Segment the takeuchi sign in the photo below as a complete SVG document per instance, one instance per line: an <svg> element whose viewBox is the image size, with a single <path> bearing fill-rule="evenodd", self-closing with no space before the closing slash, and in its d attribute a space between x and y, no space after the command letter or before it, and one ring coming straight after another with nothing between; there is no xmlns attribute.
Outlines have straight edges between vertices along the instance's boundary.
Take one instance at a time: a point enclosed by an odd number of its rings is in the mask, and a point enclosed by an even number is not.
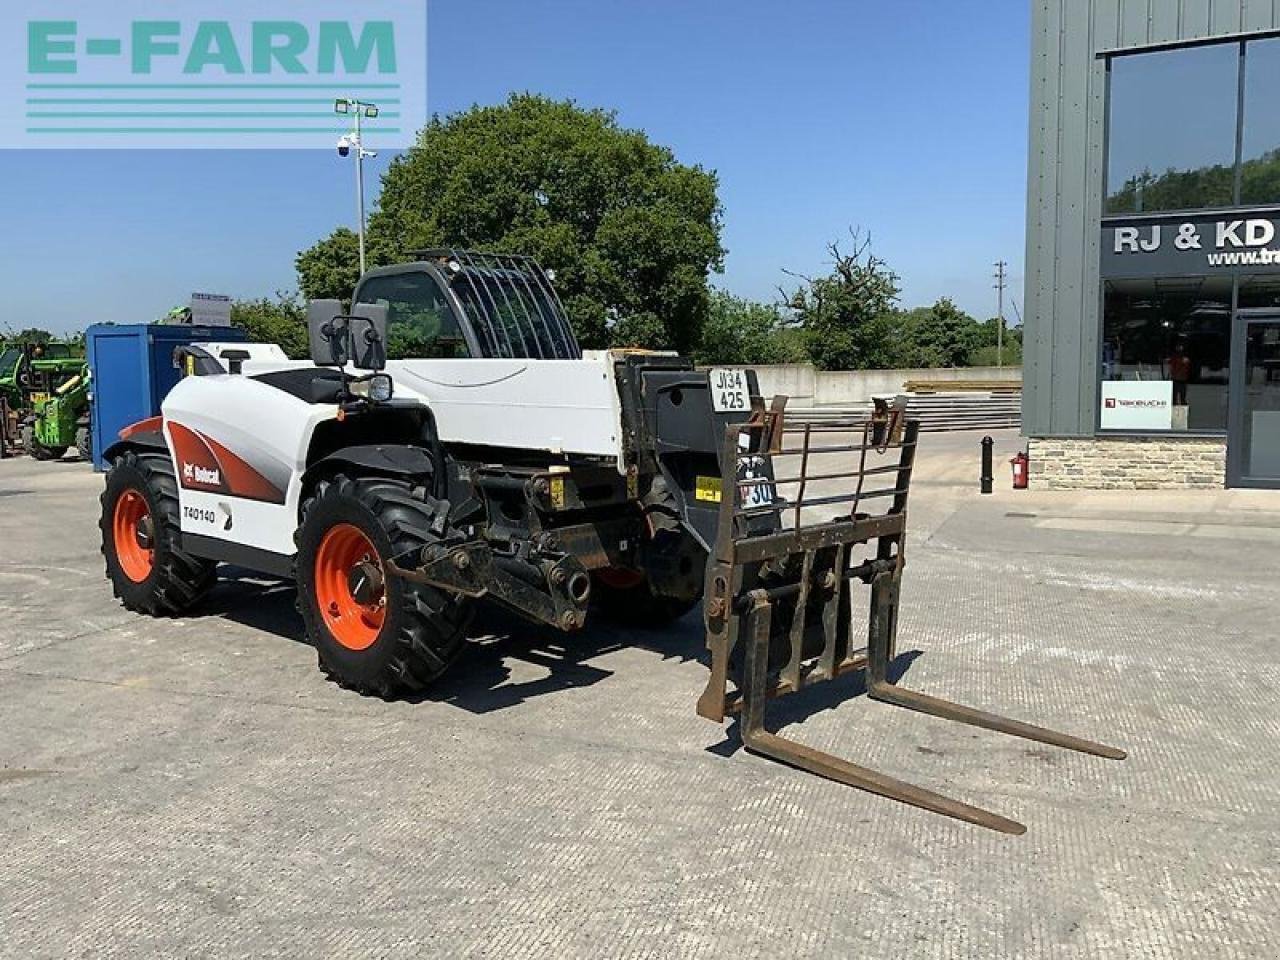
<svg viewBox="0 0 1280 960"><path fill-rule="evenodd" d="M1133 277L1241 273L1280 272L1280 218L1269 216L1242 216L1226 218L1131 222L1110 222L1104 225L1102 241L1102 277Z"/></svg>

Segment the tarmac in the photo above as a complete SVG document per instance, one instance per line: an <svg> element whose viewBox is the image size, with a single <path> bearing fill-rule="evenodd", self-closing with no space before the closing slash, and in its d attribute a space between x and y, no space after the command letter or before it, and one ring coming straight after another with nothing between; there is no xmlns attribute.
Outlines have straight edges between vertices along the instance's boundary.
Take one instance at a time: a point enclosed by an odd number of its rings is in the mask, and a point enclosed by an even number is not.
<svg viewBox="0 0 1280 960"><path fill-rule="evenodd" d="M1001 835L852 790L744 752L735 732L693 714L706 674L698 615L658 634L600 624L568 638L486 613L470 651L425 700L390 704L349 693L323 680L293 608L292 587L232 569L190 617L155 621L122 610L105 584L96 523L102 478L81 462L0 461L0 957L528 957L1259 958L1280 957L1280 637L1280 492L1055 493L1011 490L1007 462L1020 440L1007 430L997 435L997 493L977 494L979 434L925 435L915 484L899 644L902 685L1124 747L1125 762L1086 756L869 702L856 675L817 686L772 705L777 730L802 742L1023 821L1025 836Z"/></svg>

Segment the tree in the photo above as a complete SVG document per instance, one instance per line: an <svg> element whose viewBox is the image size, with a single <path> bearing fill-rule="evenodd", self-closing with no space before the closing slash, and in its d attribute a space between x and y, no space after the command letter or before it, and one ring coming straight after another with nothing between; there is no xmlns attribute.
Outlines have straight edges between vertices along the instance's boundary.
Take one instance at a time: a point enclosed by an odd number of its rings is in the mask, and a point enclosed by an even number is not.
<svg viewBox="0 0 1280 960"><path fill-rule="evenodd" d="M838 241L827 245L833 268L829 275L816 278L785 271L804 282L802 286L786 297L786 303L806 333L811 359L815 366L823 370L870 369L890 366L894 352L893 335L893 313L900 291L897 275L888 269L886 263L871 252L871 236L850 228L851 252L843 252Z"/></svg>
<svg viewBox="0 0 1280 960"><path fill-rule="evenodd" d="M303 293L309 299L334 299L350 301L356 285L360 277L359 264L359 243L357 233L345 227L339 227L328 237L298 255L296 265Z"/></svg>
<svg viewBox="0 0 1280 960"><path fill-rule="evenodd" d="M53 334L41 328L25 328L5 337L8 342L17 344L34 343L32 344L47 343L54 339Z"/></svg>
<svg viewBox="0 0 1280 960"><path fill-rule="evenodd" d="M1004 366L1020 366L1023 359L1023 332L1021 326L1006 326L1003 337L1003 354L998 350L998 318L992 318L976 325L975 345L969 359L969 366L997 366L1001 357Z"/></svg>
<svg viewBox="0 0 1280 960"><path fill-rule="evenodd" d="M925 367L964 367L976 345L977 324L973 317L959 309L950 298L941 298L929 309L913 311L914 322L907 332L907 339L913 344L916 354L914 366Z"/></svg>
<svg viewBox="0 0 1280 960"><path fill-rule="evenodd" d="M721 216L715 173L677 163L670 149L651 143L643 132L621 128L614 114L529 94L517 94L500 106L480 107L433 121L420 133L415 147L393 161L383 180L379 209L370 217L368 255L375 266L407 259L415 249L452 246L531 254L557 273L557 285L583 347L601 347L616 343L688 350L697 344L708 313L708 274L722 269ZM304 295L349 298L355 281L355 245L349 231L339 230L297 258L300 281Z"/></svg>
<svg viewBox="0 0 1280 960"><path fill-rule="evenodd" d="M694 353L695 360L702 365L722 364L727 365L794 363L805 362L807 355L800 329L786 327L778 306L746 300L719 289L712 291L708 319L702 331L702 341Z"/></svg>
<svg viewBox="0 0 1280 960"><path fill-rule="evenodd" d="M278 344L291 359L305 359L310 355L305 310L301 303L291 295L278 293L274 301L266 298L233 302L231 316L232 324L246 331L251 341Z"/></svg>

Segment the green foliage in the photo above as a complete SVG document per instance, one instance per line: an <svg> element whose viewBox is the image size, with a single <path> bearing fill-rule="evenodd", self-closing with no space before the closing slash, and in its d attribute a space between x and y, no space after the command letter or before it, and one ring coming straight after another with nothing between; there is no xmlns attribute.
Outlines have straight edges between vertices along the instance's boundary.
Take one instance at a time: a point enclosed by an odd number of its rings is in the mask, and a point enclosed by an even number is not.
<svg viewBox="0 0 1280 960"><path fill-rule="evenodd" d="M1108 213L1174 210L1213 206L1226 206L1231 205L1234 187L1234 169L1230 166L1217 165L1191 170L1171 169L1158 176L1146 171L1131 178L1107 198L1106 208Z"/></svg>
<svg viewBox="0 0 1280 960"><path fill-rule="evenodd" d="M898 278L870 249L870 237L852 229L853 252L845 254L836 243L827 246L833 262L833 272L820 278L800 277L805 283L785 303L799 324L811 363L823 370L898 369L995 365L997 320L980 322L958 308L950 298L941 298L931 306L904 310L897 308ZM1021 330L1005 331L1005 365L1015 365L1021 362Z"/></svg>
<svg viewBox="0 0 1280 960"><path fill-rule="evenodd" d="M359 244L358 235L347 227L340 227L329 236L298 255L295 261L303 294L308 299L336 299L349 302L360 276L359 265Z"/></svg>
<svg viewBox="0 0 1280 960"><path fill-rule="evenodd" d="M1280 200L1280 150L1274 150L1241 164L1241 202L1246 204L1257 203L1274 203Z"/></svg>
<svg viewBox="0 0 1280 960"><path fill-rule="evenodd" d="M441 308L428 305L412 305L398 302L387 331L387 356L392 359L419 358L449 358L454 356L452 339L440 341L444 321L441 312ZM450 349L444 353L440 349L446 342Z"/></svg>
<svg viewBox="0 0 1280 960"><path fill-rule="evenodd" d="M6 340L11 343L17 345L33 343L47 343L55 339L53 334L41 328L30 327L18 331L10 335L6 334Z"/></svg>
<svg viewBox="0 0 1280 960"><path fill-rule="evenodd" d="M702 341L694 352L696 362L703 365L726 365L804 363L808 358L803 331L786 325L778 306L754 302L717 289L711 293L709 316L702 332Z"/></svg>
<svg viewBox="0 0 1280 960"><path fill-rule="evenodd" d="M1234 201L1234 165L1213 165L1187 170L1169 169L1159 175L1147 170L1130 178L1106 199L1107 213L1186 210L1231 205ZM1262 203L1280 202L1280 150L1273 150L1241 163L1241 203Z"/></svg>
<svg viewBox="0 0 1280 960"><path fill-rule="evenodd" d="M963 312L948 298L941 298L932 307L915 309L897 314L895 324L895 366L906 368L958 367L967 365L971 354L978 341L978 324L971 316Z"/></svg>
<svg viewBox="0 0 1280 960"><path fill-rule="evenodd" d="M968 361L968 366L997 366L999 356L997 348L997 320L993 318L977 326L978 338ZM1023 332L1021 327L1006 327L1004 334L1002 360L1004 366L1020 366L1023 359Z"/></svg>
<svg viewBox="0 0 1280 960"><path fill-rule="evenodd" d="M632 314L619 320L610 331L610 345L619 347L653 348L654 344L664 343L667 339L662 321L651 312L646 311Z"/></svg>
<svg viewBox="0 0 1280 960"><path fill-rule="evenodd" d="M811 362L821 370L882 368L891 366L893 358L892 319L900 290L897 276L870 250L871 238L851 229L852 252L846 254L836 242L828 246L833 268L829 275L815 278L795 274L804 284L790 295L786 305L806 332Z"/></svg>
<svg viewBox="0 0 1280 960"><path fill-rule="evenodd" d="M500 106L480 107L431 122L411 150L394 160L383 180L379 209L371 216L368 239L369 261L376 266L405 260L415 249L452 245L532 255L557 272L557 284L581 344L587 348L621 344L688 351L697 344L708 313L708 273L722 269L721 216L715 173L677 163L670 149L651 143L643 132L620 128L614 114L521 93ZM356 279L355 236L341 229L297 258L301 288L306 296L349 298Z"/></svg>
<svg viewBox="0 0 1280 960"><path fill-rule="evenodd" d="M232 305L231 319L233 325L246 331L251 341L278 344L291 359L306 359L309 355L309 348L305 309L294 296L278 293L275 300L264 298L256 300L238 301Z"/></svg>

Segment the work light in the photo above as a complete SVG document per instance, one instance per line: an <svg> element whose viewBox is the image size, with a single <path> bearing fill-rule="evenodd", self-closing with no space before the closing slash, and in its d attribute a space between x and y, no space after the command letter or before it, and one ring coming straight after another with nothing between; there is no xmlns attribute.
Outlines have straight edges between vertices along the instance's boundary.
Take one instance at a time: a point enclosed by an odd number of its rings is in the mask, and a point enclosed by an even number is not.
<svg viewBox="0 0 1280 960"><path fill-rule="evenodd" d="M390 376L385 374L377 374L369 378L368 385L368 399L374 402L388 402L393 396L393 382Z"/></svg>

